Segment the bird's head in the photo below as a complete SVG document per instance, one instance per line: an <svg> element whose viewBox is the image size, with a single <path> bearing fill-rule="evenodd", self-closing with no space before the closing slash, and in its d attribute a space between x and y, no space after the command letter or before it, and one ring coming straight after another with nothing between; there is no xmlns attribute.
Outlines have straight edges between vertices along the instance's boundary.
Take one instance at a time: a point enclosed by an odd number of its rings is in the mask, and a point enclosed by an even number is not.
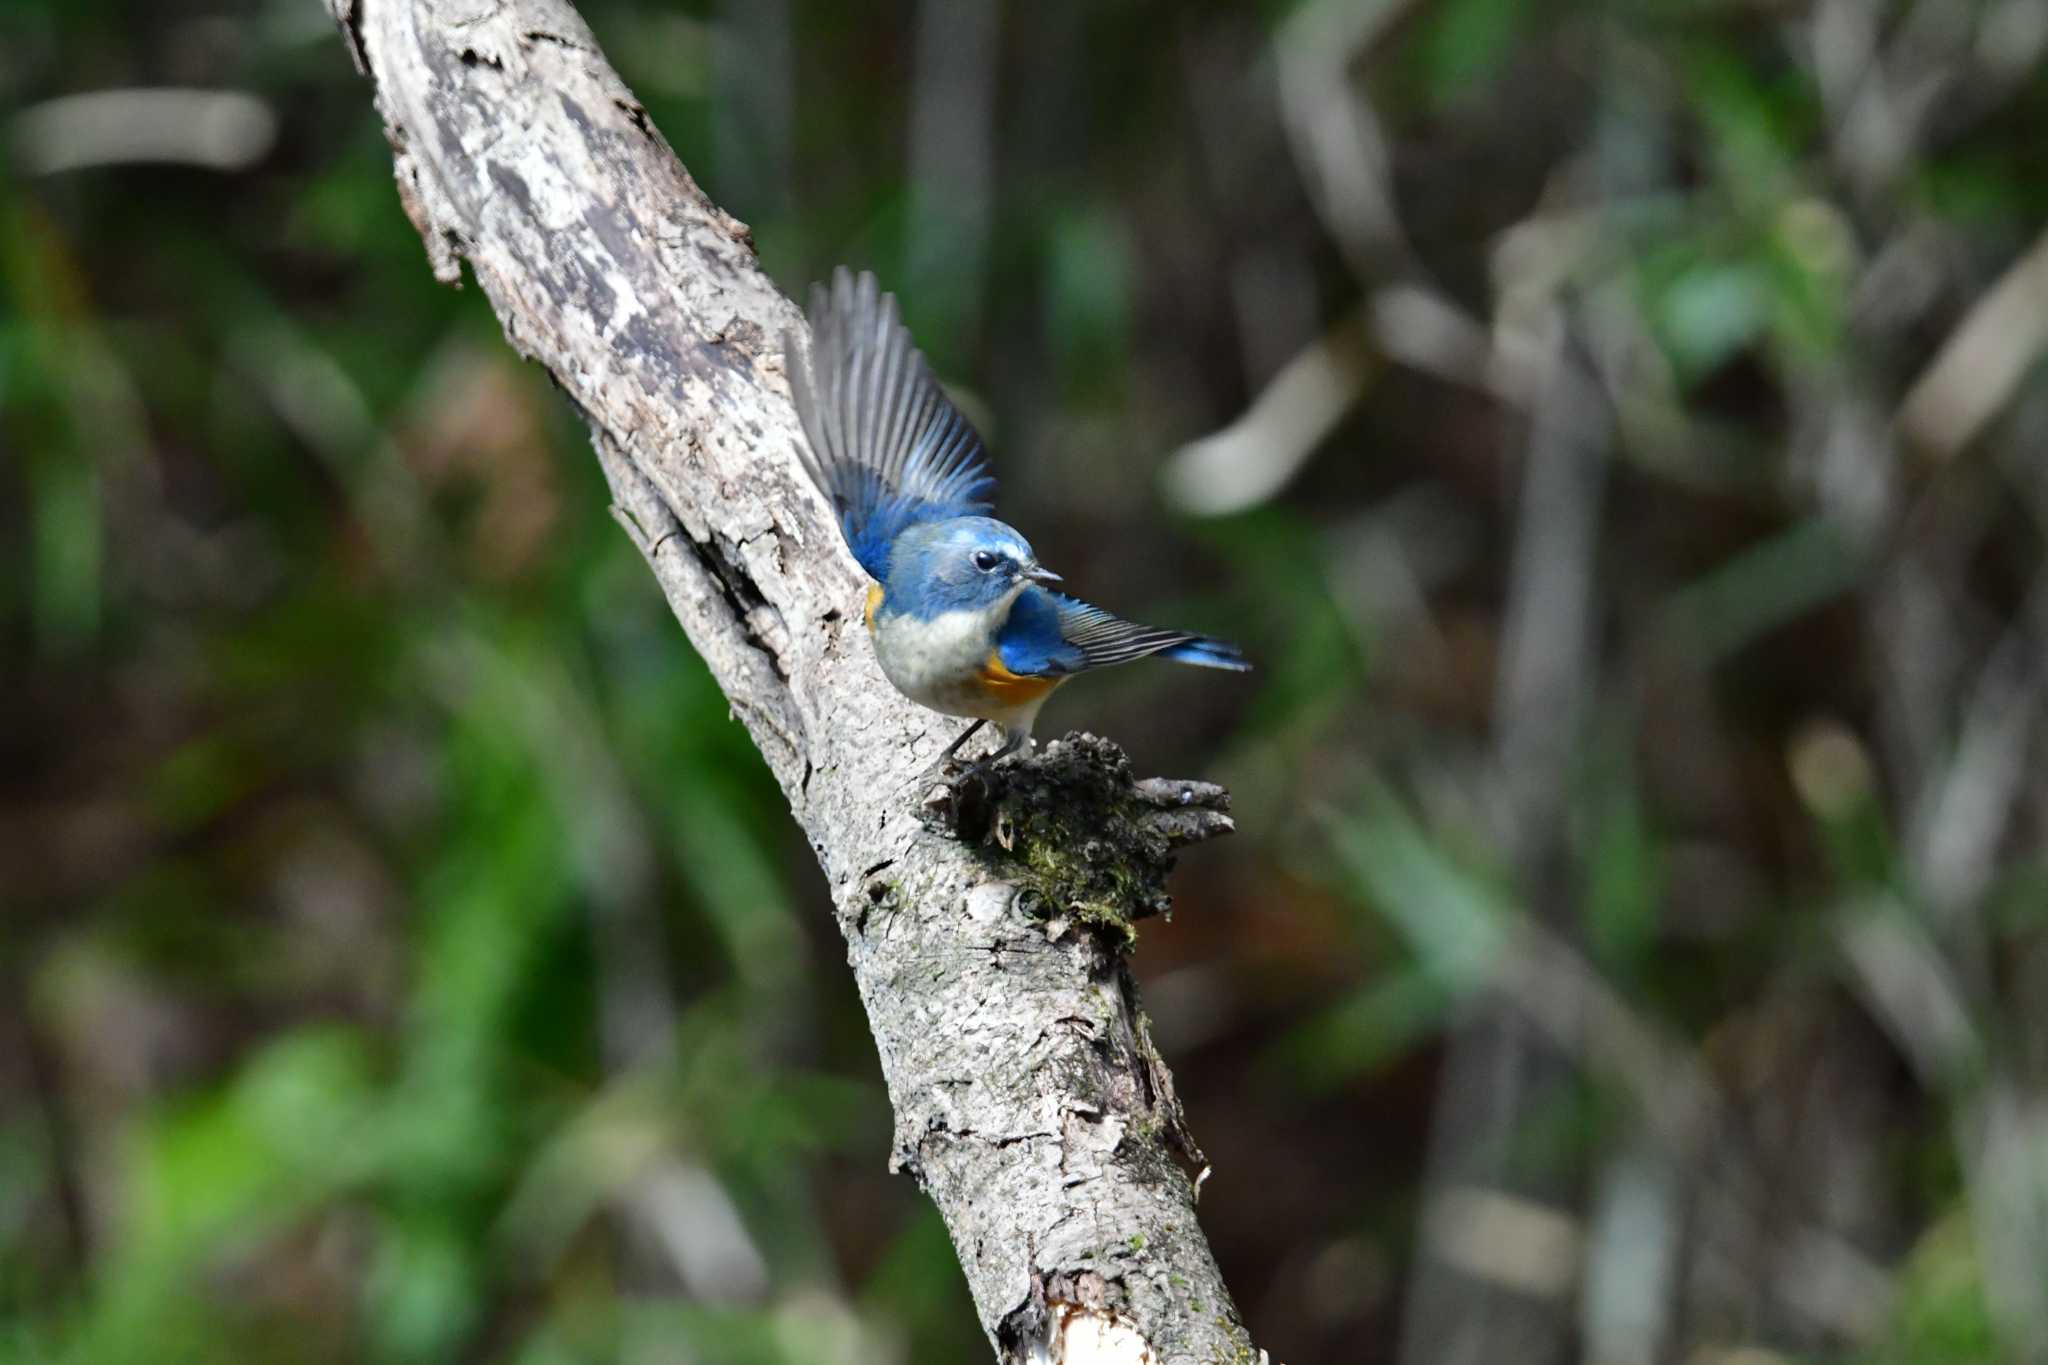
<svg viewBox="0 0 2048 1365"><path fill-rule="evenodd" d="M989 611L1007 608L1028 585L1060 581L1058 576L1040 566L1030 545L1018 532L1001 521L984 517L963 517L912 526L901 533L892 549L887 585L887 600L892 607L927 618L953 611Z"/></svg>

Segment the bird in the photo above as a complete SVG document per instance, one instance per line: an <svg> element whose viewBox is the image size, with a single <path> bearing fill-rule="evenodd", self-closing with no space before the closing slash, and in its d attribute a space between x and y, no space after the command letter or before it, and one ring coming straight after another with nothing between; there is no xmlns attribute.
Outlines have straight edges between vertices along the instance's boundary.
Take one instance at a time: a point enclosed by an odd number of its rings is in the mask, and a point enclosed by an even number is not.
<svg viewBox="0 0 2048 1365"><path fill-rule="evenodd" d="M899 315L897 302L868 271L855 276L841 265L827 286L813 284L807 312L811 336L807 357L793 328L783 337L792 394L805 437L798 450L802 469L831 506L848 549L870 579L864 617L882 673L898 692L931 711L974 720L940 756L947 763L986 722L1001 727L1002 744L973 765L972 772L1030 744L1038 713L1052 692L1076 675L1149 657L1214 669L1244 671L1251 668L1239 646L1206 635L1137 624L1060 591L1061 576L1044 567L1022 533L991 515L996 486L980 436L940 386Z"/></svg>

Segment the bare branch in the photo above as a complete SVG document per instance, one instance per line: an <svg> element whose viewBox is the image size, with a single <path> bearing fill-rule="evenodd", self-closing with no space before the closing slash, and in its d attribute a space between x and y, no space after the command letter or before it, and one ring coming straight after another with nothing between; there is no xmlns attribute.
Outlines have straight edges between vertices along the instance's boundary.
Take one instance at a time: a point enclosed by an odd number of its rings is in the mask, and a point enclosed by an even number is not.
<svg viewBox="0 0 2048 1365"><path fill-rule="evenodd" d="M359 65L369 73L394 152L401 203L423 237L437 278L456 283L466 259L515 348L542 364L583 413L627 524L679 619L773 769L826 874L897 1118L893 1165L913 1172L945 1216L983 1324L1002 1360L1088 1360L1199 1362L1255 1359L1193 1214L1199 1162L1124 966L1131 919L1158 907L1174 848L1228 829L1221 790L1194 783L1135 784L1115 747L1082 737L1011 771L993 808L935 830L920 813L917 777L951 733L886 687L859 626L862 582L792 457L798 435L777 338L801 319L758 268L747 230L701 193L565 0L327 0Z"/></svg>

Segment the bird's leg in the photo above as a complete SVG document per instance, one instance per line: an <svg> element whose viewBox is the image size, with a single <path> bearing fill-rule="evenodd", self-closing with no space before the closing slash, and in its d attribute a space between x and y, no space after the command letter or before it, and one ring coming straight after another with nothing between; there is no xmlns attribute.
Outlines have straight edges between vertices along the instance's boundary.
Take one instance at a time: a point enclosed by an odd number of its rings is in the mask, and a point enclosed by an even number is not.
<svg viewBox="0 0 2048 1365"><path fill-rule="evenodd" d="M999 760L1032 744L1028 726L1019 728L1003 726L1003 742L988 754L953 770L928 791L922 806L922 817L927 824L946 829L957 836L979 840L988 827L1000 789L993 771ZM980 730L981 721L975 723L946 750L948 758L972 735Z"/></svg>
<svg viewBox="0 0 2048 1365"><path fill-rule="evenodd" d="M984 757L981 762L991 764L1013 752L1025 747L1031 743L1031 737L1028 730L1006 731L1005 741L1000 747Z"/></svg>
<svg viewBox="0 0 2048 1365"><path fill-rule="evenodd" d="M945 749L938 762L943 765L951 761L964 743L978 732L987 722L982 719L977 719L965 730Z"/></svg>

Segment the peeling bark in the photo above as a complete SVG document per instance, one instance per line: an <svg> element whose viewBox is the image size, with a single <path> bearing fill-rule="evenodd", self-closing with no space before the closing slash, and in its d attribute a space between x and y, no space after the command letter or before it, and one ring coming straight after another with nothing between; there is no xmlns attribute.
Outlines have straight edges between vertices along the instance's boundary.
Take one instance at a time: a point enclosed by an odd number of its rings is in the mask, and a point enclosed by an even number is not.
<svg viewBox="0 0 2048 1365"><path fill-rule="evenodd" d="M758 268L747 229L704 197L565 0L326 0L357 65L371 77L392 148L401 203L422 237L436 278L455 284L466 259L516 350L542 364L584 415L619 507L679 620L765 756L825 871L896 1116L892 1167L910 1171L942 1210L984 1326L1002 1361L1238 1362L1257 1359L1194 1218L1202 1166L1124 962L1132 920L1164 907L1163 879L1176 848L1230 828L1222 790L1199 783L1135 782L1115 746L1080 735L998 770L998 782L931 802L919 781L954 728L899 698L882 679L860 625L864 583L793 457L799 435L777 339L802 320Z"/></svg>

